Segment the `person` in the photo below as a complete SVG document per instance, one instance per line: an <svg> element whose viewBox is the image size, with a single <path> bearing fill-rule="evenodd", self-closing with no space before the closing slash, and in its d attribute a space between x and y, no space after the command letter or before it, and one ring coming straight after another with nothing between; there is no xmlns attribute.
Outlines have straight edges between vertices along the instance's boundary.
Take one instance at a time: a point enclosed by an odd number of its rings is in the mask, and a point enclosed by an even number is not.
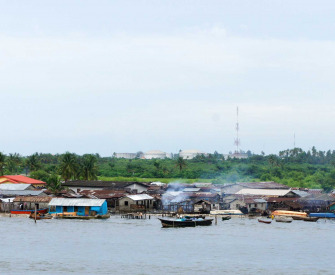
<svg viewBox="0 0 335 275"><path fill-rule="evenodd" d="M20 206L20 210L23 210L23 203L20 203L19 208Z"/></svg>

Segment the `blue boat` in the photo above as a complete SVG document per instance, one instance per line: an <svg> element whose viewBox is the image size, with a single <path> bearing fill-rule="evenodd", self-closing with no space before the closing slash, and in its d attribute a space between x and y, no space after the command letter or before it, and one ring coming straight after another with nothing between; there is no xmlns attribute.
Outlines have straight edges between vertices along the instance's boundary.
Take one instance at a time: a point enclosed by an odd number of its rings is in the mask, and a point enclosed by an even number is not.
<svg viewBox="0 0 335 275"><path fill-rule="evenodd" d="M311 213L310 212L309 217L313 217L326 218L335 218L335 213Z"/></svg>

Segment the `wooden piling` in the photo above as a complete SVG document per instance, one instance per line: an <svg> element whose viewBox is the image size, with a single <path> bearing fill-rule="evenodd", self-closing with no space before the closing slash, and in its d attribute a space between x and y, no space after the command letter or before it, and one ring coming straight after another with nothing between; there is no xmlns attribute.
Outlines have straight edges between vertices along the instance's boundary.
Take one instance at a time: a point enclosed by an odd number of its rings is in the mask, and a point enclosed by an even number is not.
<svg viewBox="0 0 335 275"><path fill-rule="evenodd" d="M37 207L35 203L35 214L34 219L36 224L37 214Z"/></svg>

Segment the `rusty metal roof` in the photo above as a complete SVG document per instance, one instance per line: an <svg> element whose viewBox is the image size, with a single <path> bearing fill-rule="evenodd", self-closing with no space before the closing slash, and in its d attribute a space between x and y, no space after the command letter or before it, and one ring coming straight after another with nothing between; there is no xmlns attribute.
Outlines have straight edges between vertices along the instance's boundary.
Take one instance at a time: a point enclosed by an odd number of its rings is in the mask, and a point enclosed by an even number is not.
<svg viewBox="0 0 335 275"><path fill-rule="evenodd" d="M19 196L14 199L14 202L24 202L41 203L49 203L52 199L51 197L43 196L44 197L32 196Z"/></svg>

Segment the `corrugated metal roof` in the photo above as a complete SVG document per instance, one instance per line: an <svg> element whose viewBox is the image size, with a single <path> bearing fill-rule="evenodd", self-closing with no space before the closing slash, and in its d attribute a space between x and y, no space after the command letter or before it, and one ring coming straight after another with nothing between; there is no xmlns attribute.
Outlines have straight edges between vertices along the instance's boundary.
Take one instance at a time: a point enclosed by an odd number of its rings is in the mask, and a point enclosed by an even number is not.
<svg viewBox="0 0 335 275"><path fill-rule="evenodd" d="M88 199L76 198L72 199L68 198L54 198L50 201L49 206L100 206L106 201L103 199Z"/></svg>
<svg viewBox="0 0 335 275"><path fill-rule="evenodd" d="M287 186L276 182L238 182L235 184L237 184L244 187L252 189L291 189Z"/></svg>
<svg viewBox="0 0 335 275"><path fill-rule="evenodd" d="M183 189L183 192L196 192L200 191L200 188L187 188Z"/></svg>
<svg viewBox="0 0 335 275"><path fill-rule="evenodd" d="M24 202L41 203L46 203L50 202L51 198L52 197L42 196L44 197L32 196L19 196L14 199L14 202Z"/></svg>
<svg viewBox="0 0 335 275"><path fill-rule="evenodd" d="M305 197L310 195L308 192L299 190L292 190L292 192L300 196L301 197Z"/></svg>
<svg viewBox="0 0 335 275"><path fill-rule="evenodd" d="M17 191L22 190L20 191L25 190L31 186L31 184L0 184L0 190L19 190Z"/></svg>
<svg viewBox="0 0 335 275"><path fill-rule="evenodd" d="M43 190L17 190L0 190L0 195L6 195L6 196L10 195L23 196L38 196L42 194L43 192Z"/></svg>
<svg viewBox="0 0 335 275"><path fill-rule="evenodd" d="M284 190L266 189L242 189L235 194L240 195L251 195L268 196L284 196L290 192L292 191L290 190Z"/></svg>
<svg viewBox="0 0 335 275"><path fill-rule="evenodd" d="M125 196L135 201L144 200L149 200L154 199L154 198L146 194L140 194L136 195L131 195Z"/></svg>

